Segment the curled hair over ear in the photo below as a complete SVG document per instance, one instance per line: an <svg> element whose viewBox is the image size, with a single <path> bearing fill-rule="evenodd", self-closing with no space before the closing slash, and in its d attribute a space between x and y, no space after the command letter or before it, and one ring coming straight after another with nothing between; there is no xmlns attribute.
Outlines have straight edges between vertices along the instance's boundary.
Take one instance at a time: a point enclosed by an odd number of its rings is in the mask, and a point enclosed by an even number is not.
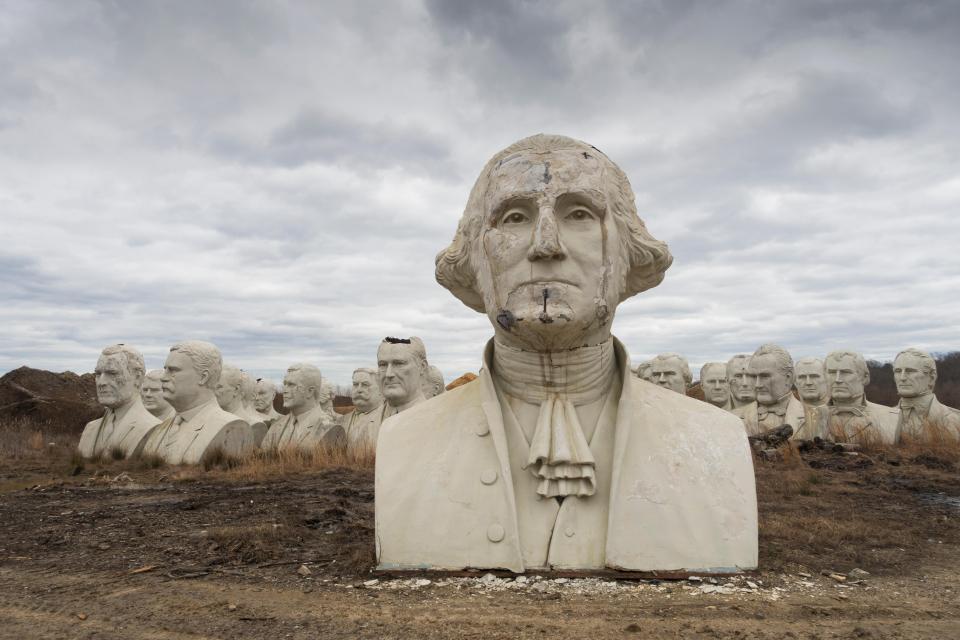
<svg viewBox="0 0 960 640"><path fill-rule="evenodd" d="M492 174L501 164L525 153L542 155L557 151L573 151L583 154L584 159L596 161L602 169L603 189L608 198L608 213L618 226L621 245L614 254L623 262L622 281L617 283L620 302L636 294L658 285L663 279L665 271L672 263L672 257L666 244L650 235L636 210L634 193L624 172L604 154L591 145L563 136L539 134L518 141L495 155L484 167L472 189L466 206L451 244L436 256L436 280L470 308L485 313L484 299L476 282L483 253L480 249L486 216L486 197L492 182Z"/></svg>

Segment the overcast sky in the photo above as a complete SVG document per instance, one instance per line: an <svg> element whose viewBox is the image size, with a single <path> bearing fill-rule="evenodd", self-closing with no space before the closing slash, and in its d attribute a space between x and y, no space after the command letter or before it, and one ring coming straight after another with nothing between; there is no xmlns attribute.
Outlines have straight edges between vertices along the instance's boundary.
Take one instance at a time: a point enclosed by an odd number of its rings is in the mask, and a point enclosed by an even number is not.
<svg viewBox="0 0 960 640"><path fill-rule="evenodd" d="M451 239L472 183L489 156L521 137L540 132L565 134L594 144L627 171L649 231L669 244L675 260L662 285L621 304L613 327L635 362L663 351L681 351L695 366L776 341L797 358L847 346L884 361L908 345L941 352L960 349L960 2L860 2L507 2L319 2L2 0L0 18L0 372L24 365L53 370L92 371L101 347L120 341L140 347L150 368L160 367L170 343L191 338L210 340L237 366L278 381L291 361L311 361L337 383L347 383L354 367L374 365L377 344L386 335L421 336L447 380L476 369L491 326L434 282L433 258Z"/></svg>

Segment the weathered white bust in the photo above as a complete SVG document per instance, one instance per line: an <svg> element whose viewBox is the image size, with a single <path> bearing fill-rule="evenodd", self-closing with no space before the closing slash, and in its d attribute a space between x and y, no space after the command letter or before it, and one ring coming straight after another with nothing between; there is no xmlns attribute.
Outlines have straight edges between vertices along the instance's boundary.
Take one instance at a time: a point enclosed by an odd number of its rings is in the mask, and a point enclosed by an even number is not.
<svg viewBox="0 0 960 640"><path fill-rule="evenodd" d="M160 421L145 408L140 395L140 391L145 369L143 357L135 348L123 344L118 344L104 348L96 365L95 378L98 402L107 409L102 418L89 422L83 430L78 447L79 453L86 458L95 458L108 456L127 457L139 453L148 434Z"/></svg>
<svg viewBox="0 0 960 640"><path fill-rule="evenodd" d="M899 434L902 442L914 442L928 444L952 443L960 440L960 411L941 404L934 394L934 388L937 378L936 361L926 352L911 347L897 354L893 367L894 378L900 398L899 405Z"/></svg>
<svg viewBox="0 0 960 640"><path fill-rule="evenodd" d="M425 376L422 390L425 398L428 399L439 395L445 391L445 384L442 372L435 366L429 365Z"/></svg>
<svg viewBox="0 0 960 640"><path fill-rule="evenodd" d="M681 394L685 394L688 387L692 382L692 374L688 363L681 355L674 353L666 353L655 356L651 361L651 376L653 383Z"/></svg>
<svg viewBox="0 0 960 640"><path fill-rule="evenodd" d="M162 370L157 369L149 371L145 374L141 388L141 398L145 408L153 415L162 421L172 417L175 413L173 407L163 398L162 387Z"/></svg>
<svg viewBox="0 0 960 640"><path fill-rule="evenodd" d="M653 238L637 215L632 191L624 173L595 147L565 137L540 135L518 141L492 158L476 181L452 244L437 256L437 280L470 308L488 315L495 334L486 347L479 378L387 419L381 426L376 465L376 536L380 569L426 569L500 568L521 572L532 569L730 571L757 565L757 507L751 456L741 422L716 407L644 382L631 375L627 351L609 332L618 303L659 283L672 259L665 244Z"/></svg>
<svg viewBox="0 0 960 640"><path fill-rule="evenodd" d="M727 367L725 363L719 362L708 362L701 367L700 378L701 387L706 401L715 406L728 411L732 409L729 384L727 378Z"/></svg>
<svg viewBox="0 0 960 640"><path fill-rule="evenodd" d="M850 442L867 445L885 444L892 445L899 441L898 423L899 419L899 410L867 401L865 397L865 386L869 384L870 378L869 370L864 359L858 352L840 350L831 352L824 361L830 394L830 406L829 436L837 442Z"/></svg>
<svg viewBox="0 0 960 640"><path fill-rule="evenodd" d="M383 410L383 399L379 389L378 376L377 370L370 368L358 368L352 374L352 397L355 410L343 416L342 423L350 446L357 447L375 448L381 422Z"/></svg>
<svg viewBox="0 0 960 640"><path fill-rule="evenodd" d="M315 366L303 363L297 363L289 367L283 381L283 391L284 407L289 413L278 418L270 427L261 445L262 449L292 449L311 450L320 445L334 447L343 445L345 441L344 429L330 416L321 403L321 397L323 393L323 380L320 372Z"/></svg>
<svg viewBox="0 0 960 640"><path fill-rule="evenodd" d="M144 455L157 455L169 464L199 464L205 456L218 450L227 456L238 457L253 449L253 434L248 422L223 410L218 404L215 393L223 365L219 349L211 343L202 341L183 341L172 346L165 363L162 381L164 398L173 406L176 414L159 425L151 432L143 449Z"/></svg>
<svg viewBox="0 0 960 640"><path fill-rule="evenodd" d="M792 428L795 436L804 417L803 405L793 396L794 372L792 358L786 350L776 345L766 344L758 348L748 361L746 373L748 378L753 381L756 400L733 411L734 414L742 418L748 434L754 435L789 424Z"/></svg>
<svg viewBox="0 0 960 640"><path fill-rule="evenodd" d="M339 417L334 408L333 403L336 393L334 386L328 379L324 378L321 383L319 398L319 404L330 420L339 422Z"/></svg>
<svg viewBox="0 0 960 640"><path fill-rule="evenodd" d="M426 399L423 393L423 383L426 378L428 366L424 345L419 338L413 337L408 339L387 337L380 344L377 354L380 391L385 401L384 417L389 417L410 408Z"/></svg>
<svg viewBox="0 0 960 640"><path fill-rule="evenodd" d="M806 357L797 361L794 367L794 384L800 396L804 411L804 420L797 427L793 438L799 440L811 440L817 437L828 439L829 409L827 405L829 398L824 362L818 358Z"/></svg>
<svg viewBox="0 0 960 640"><path fill-rule="evenodd" d="M652 361L643 361L638 365L637 370L637 377L648 382L654 383L652 375Z"/></svg>
<svg viewBox="0 0 960 640"><path fill-rule="evenodd" d="M224 365L218 382L215 389L216 398L221 408L247 422L251 429L253 437L253 445L256 447L260 445L267 431L267 425L254 410L247 408L244 403L244 386L243 373L239 368L229 365Z"/></svg>
<svg viewBox="0 0 960 640"><path fill-rule="evenodd" d="M732 408L736 409L747 405L756 400L756 395L753 379L747 374L747 367L751 356L747 354L736 354L727 363L727 377L730 387Z"/></svg>
<svg viewBox="0 0 960 640"><path fill-rule="evenodd" d="M256 383L256 392L254 402L255 409L261 417L261 421L269 426L282 415L274 409L274 400L277 393L277 389L274 383L269 380L263 379L259 379Z"/></svg>

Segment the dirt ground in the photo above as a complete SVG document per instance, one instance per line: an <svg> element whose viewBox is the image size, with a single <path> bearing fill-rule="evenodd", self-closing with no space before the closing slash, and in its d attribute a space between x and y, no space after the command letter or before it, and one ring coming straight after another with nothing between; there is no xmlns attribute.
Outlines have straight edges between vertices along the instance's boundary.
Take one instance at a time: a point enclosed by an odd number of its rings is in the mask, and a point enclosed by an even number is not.
<svg viewBox="0 0 960 640"><path fill-rule="evenodd" d="M426 575L395 578L373 574L373 488L370 468L190 470L142 467L124 462L78 466L70 454L72 440L38 438L0 458L0 638L478 638L625 637L652 638L960 638L960 475L956 462L929 454L852 456L816 451L777 462L756 462L761 521L760 571L736 578L640 581L498 576L457 577Z"/></svg>

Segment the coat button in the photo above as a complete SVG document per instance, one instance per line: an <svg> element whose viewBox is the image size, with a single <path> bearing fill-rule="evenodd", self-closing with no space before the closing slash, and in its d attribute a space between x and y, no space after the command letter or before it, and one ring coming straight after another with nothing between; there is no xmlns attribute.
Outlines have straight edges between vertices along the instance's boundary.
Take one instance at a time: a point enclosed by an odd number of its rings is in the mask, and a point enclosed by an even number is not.
<svg viewBox="0 0 960 640"><path fill-rule="evenodd" d="M480 474L480 478L481 482L485 485L491 485L495 483L497 479L498 475L496 470L489 469L484 471Z"/></svg>
<svg viewBox="0 0 960 640"><path fill-rule="evenodd" d="M564 532L567 537L572 537L576 534L575 533L574 529L569 526L565 528Z"/></svg>
<svg viewBox="0 0 960 640"><path fill-rule="evenodd" d="M485 436L489 434L489 428L486 423L482 423L474 426L474 431L477 436L481 437Z"/></svg>
<svg viewBox="0 0 960 640"><path fill-rule="evenodd" d="M489 541L496 543L502 541L505 535L505 531L503 527L499 524L493 524L488 527L487 532L487 536Z"/></svg>

